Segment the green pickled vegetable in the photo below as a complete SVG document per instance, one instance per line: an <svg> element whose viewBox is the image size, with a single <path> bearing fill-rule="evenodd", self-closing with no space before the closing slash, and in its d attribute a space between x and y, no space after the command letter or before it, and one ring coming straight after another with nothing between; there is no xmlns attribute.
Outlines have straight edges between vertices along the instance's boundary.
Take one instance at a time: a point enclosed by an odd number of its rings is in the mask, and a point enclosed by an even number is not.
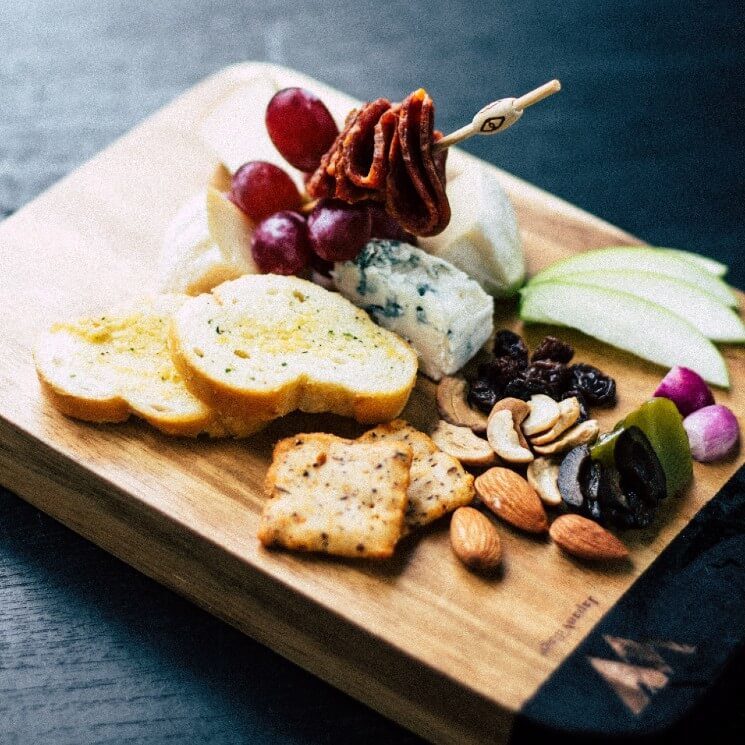
<svg viewBox="0 0 745 745"><path fill-rule="evenodd" d="M622 430L628 427L635 426L642 430L649 440L665 472L668 496L675 495L684 489L692 479L692 460L688 438L682 424L684 420L671 400L659 397L651 399L629 414L619 423L613 431L601 437L591 449L591 457L607 465L615 465L614 449L618 436Z"/></svg>

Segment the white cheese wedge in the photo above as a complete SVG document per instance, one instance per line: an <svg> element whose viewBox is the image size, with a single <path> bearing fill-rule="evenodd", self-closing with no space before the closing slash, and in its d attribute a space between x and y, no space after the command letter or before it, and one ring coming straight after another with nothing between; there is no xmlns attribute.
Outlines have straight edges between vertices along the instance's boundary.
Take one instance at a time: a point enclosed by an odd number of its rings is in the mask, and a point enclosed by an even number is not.
<svg viewBox="0 0 745 745"><path fill-rule="evenodd" d="M451 207L452 217L448 227L437 236L420 239L420 245L425 251L448 261L471 276L489 293L498 297L510 296L519 288L525 278L525 264L520 235L513 208L494 172L475 163L447 184L447 192Z"/></svg>
<svg viewBox="0 0 745 745"><path fill-rule="evenodd" d="M265 123L265 113L267 105L279 88L274 81L267 77L261 77L249 82L233 91L220 101L202 122L201 129L202 138L223 164L233 173L245 162L257 160L269 162L287 171L301 192L305 190L302 174L287 163L277 150L268 135Z"/></svg>
<svg viewBox="0 0 745 745"><path fill-rule="evenodd" d="M250 255L251 223L241 210L234 205L224 194L210 187L194 196L183 205L167 228L163 239L158 269L157 290L161 292L195 295L209 291L222 282L258 271Z"/></svg>
<svg viewBox="0 0 745 745"><path fill-rule="evenodd" d="M474 356L490 336L493 328L493 300L477 283L447 261L434 257L415 247L398 241L371 240L354 261L336 262L333 273L334 282L339 292L359 307L365 309L378 324L397 333L412 344L419 356L421 372L436 380L456 372Z"/></svg>

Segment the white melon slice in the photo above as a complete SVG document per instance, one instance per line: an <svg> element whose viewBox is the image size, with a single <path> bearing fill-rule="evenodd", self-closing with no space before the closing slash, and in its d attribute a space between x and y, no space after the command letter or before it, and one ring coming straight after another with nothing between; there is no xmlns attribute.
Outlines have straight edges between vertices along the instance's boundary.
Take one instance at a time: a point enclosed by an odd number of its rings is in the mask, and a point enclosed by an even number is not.
<svg viewBox="0 0 745 745"><path fill-rule="evenodd" d="M689 260L664 250L642 247L610 247L578 254L552 264L533 278L532 282L536 283L583 271L604 271L624 269L660 274L692 284L701 290L710 293L729 306L737 306L738 302L730 287L720 279Z"/></svg>
<svg viewBox="0 0 745 745"><path fill-rule="evenodd" d="M714 345L689 323L670 311L656 304L627 293L597 287L574 285L568 282L558 280L528 286L521 291L520 316L524 321L546 323L573 327L604 342L666 367L680 365L693 369L709 382L725 388L729 387L729 378L724 360Z"/></svg>
<svg viewBox="0 0 745 745"><path fill-rule="evenodd" d="M448 182L447 190L452 216L448 227L439 235L418 240L420 247L427 252L451 263L477 281L488 293L499 297L513 294L524 280L525 264L520 235L514 210L496 176L488 169L476 165Z"/></svg>
<svg viewBox="0 0 745 745"><path fill-rule="evenodd" d="M277 83L267 77L258 77L226 95L204 119L201 126L201 134L206 143L224 165L233 173L246 161L260 160L270 162L286 171L296 184L301 193L305 190L302 174L287 163L274 146L267 132L264 118L267 105L278 89Z"/></svg>
<svg viewBox="0 0 745 745"><path fill-rule="evenodd" d="M715 297L693 285L661 275L631 270L581 272L570 275L562 276L562 280L573 284L588 285L622 291L654 302L682 317L709 339L722 342L745 342L745 326L740 318L732 309L721 302Z"/></svg>
<svg viewBox="0 0 745 745"><path fill-rule="evenodd" d="M689 261L704 269L715 276L722 277L728 273L728 266L725 264L709 257L679 249L669 248L660 248L662 250Z"/></svg>

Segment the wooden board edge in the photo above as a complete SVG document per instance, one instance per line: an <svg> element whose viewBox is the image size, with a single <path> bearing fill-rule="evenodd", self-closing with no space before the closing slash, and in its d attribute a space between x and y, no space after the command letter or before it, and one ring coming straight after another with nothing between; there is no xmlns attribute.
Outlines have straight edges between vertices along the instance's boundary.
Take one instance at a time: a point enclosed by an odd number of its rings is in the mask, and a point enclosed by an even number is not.
<svg viewBox="0 0 745 745"><path fill-rule="evenodd" d="M162 512L148 507L111 483L0 417L0 470L3 486L92 543L359 701L432 742L447 745L506 741L515 714L409 657L407 676L400 674L401 651L315 603L309 608L306 598L245 563L216 544L194 534ZM221 589L226 586L234 589L228 598ZM453 702L442 708L441 701Z"/></svg>

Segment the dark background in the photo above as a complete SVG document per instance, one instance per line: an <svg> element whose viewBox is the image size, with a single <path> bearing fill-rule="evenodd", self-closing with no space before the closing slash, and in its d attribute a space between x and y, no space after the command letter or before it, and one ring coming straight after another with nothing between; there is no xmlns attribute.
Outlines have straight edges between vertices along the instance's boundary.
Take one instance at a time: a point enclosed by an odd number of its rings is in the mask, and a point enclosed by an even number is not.
<svg viewBox="0 0 745 745"><path fill-rule="evenodd" d="M384 95L395 99L423 84L438 104L438 126L447 132L463 124L488 100L525 91L555 76L565 84L562 94L528 113L516 127L498 137L472 139L465 148L653 243L701 251L731 264L730 281L745 288L745 264L741 258L745 193L745 28L741 3L679 0L460 2L262 2L28 1L0 0L0 215L7 216L177 94L224 65L252 58L292 66L363 99ZM0 743L210 742L335 743L416 743L416 738L138 574L0 489ZM719 709L706 717L708 733L737 741L745 736L743 715L733 714L726 697L742 690L745 666L740 660L715 697Z"/></svg>

